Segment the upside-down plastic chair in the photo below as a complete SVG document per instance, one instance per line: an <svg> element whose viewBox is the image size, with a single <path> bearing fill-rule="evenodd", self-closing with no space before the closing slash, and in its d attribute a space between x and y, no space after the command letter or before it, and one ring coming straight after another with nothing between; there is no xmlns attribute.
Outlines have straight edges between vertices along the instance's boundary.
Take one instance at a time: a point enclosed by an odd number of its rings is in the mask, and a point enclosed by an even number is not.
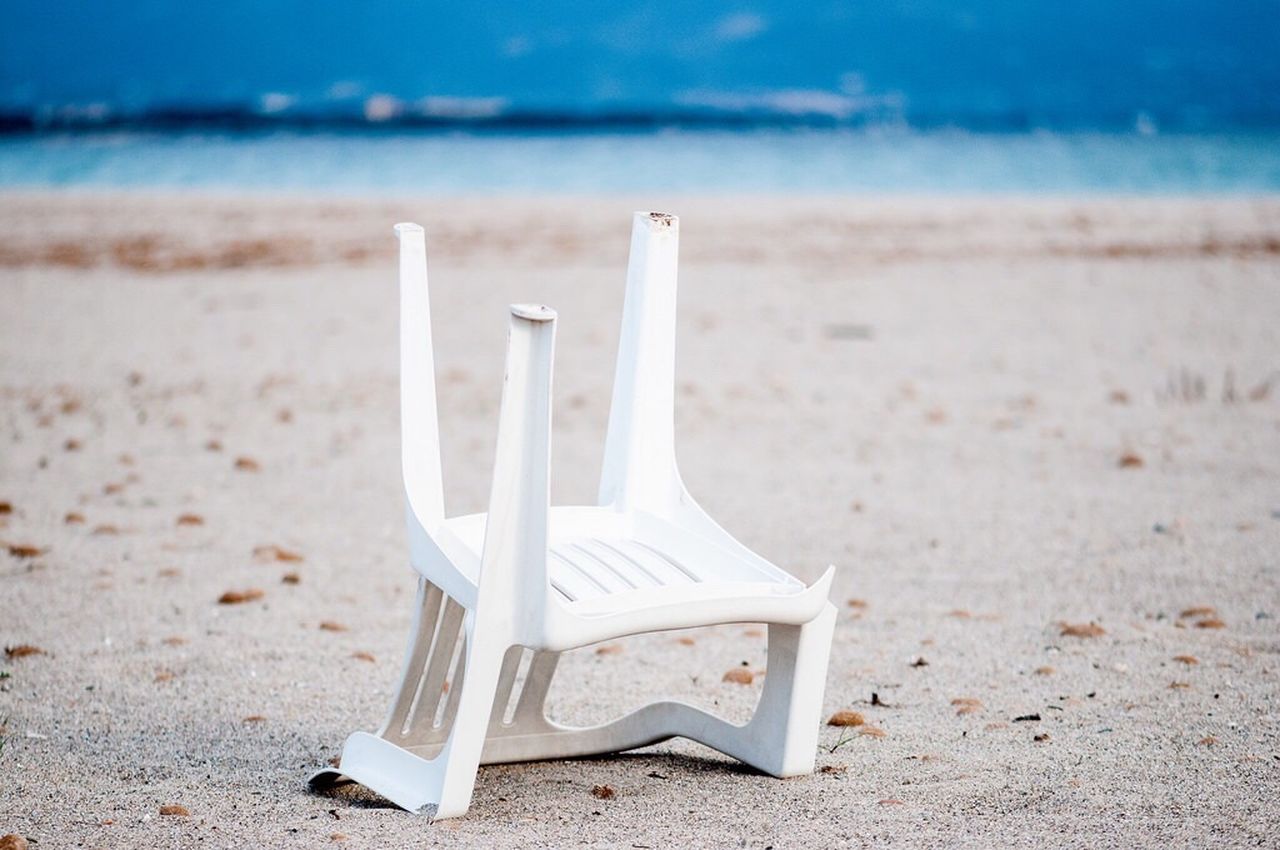
<svg viewBox="0 0 1280 850"><path fill-rule="evenodd" d="M633 749L678 736L693 739L777 777L805 774L813 770L828 657L836 612L828 598L834 567L810 587L748 550L717 525L687 493L677 470L673 447L674 358L678 219L658 212L635 214L621 333L598 505L551 507L549 501L552 366L556 315L548 306L512 305L489 512L446 519L441 474L424 233L415 223L395 226L400 241L402 457L411 565L420 575L415 616L398 692L378 733L355 732L346 741L338 768L318 771L310 780L314 788L355 780L405 809L448 819L468 811L479 764L575 757ZM560 652L632 634L738 622L768 623L767 677L753 718L736 726L682 702L658 701L604 725L576 728L553 723L545 714L545 701Z"/></svg>

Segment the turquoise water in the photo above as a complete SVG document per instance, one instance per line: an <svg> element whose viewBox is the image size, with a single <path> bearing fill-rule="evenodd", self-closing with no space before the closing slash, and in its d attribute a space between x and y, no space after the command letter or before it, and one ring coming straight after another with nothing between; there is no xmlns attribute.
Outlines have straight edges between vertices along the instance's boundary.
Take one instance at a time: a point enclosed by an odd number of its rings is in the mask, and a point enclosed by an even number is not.
<svg viewBox="0 0 1280 850"><path fill-rule="evenodd" d="M863 193L1260 193L1280 191L1280 134L1164 135L1077 133L986 134L963 132L805 130L673 131L642 132L524 133L374 133L352 132L36 134L0 137L0 187L159 188L239 189L347 193L569 193L638 191Z"/></svg>

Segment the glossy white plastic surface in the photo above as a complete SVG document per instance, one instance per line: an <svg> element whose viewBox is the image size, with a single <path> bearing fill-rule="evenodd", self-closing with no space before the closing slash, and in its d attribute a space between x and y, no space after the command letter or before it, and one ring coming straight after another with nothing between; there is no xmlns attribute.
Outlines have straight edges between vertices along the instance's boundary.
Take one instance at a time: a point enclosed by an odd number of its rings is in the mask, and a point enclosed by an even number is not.
<svg viewBox="0 0 1280 850"><path fill-rule="evenodd" d="M376 733L355 732L346 742L338 769L318 771L310 781L315 788L351 780L365 785L405 809L447 819L467 812L479 764L573 757L627 750L678 736L694 739L779 778L812 772L835 610L828 600L834 567L809 587L732 539L694 502L681 481L674 456L674 364L678 219L662 213L635 213L620 344L597 506L549 506L552 374L556 313L543 305L512 305L492 490L487 513L446 519L441 475L424 235L417 224L396 225L400 240L402 451L411 565L421 575L414 622L399 687L386 721ZM769 623L767 675L757 710L747 725L736 726L681 702L659 701L607 724L577 728L555 724L545 715L545 702L560 652L625 635L736 622Z"/></svg>

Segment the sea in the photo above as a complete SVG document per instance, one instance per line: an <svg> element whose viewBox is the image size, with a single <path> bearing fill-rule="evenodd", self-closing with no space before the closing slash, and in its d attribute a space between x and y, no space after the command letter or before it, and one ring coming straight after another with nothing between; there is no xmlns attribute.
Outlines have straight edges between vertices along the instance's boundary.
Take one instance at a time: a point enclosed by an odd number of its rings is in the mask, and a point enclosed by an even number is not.
<svg viewBox="0 0 1280 850"><path fill-rule="evenodd" d="M1280 130L1208 133L1163 133L1139 127L1129 132L981 132L948 129L862 128L780 128L597 130L417 130L310 129L157 131L133 129L0 134L0 189L195 190L349 194L564 194L660 191L699 193L910 194L988 194L1248 195L1280 192Z"/></svg>

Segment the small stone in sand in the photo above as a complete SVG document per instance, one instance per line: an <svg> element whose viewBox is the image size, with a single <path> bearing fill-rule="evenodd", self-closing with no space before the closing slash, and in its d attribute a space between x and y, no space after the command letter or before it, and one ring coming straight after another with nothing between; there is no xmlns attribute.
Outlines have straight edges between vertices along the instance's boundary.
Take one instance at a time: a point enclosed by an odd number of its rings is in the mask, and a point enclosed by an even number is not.
<svg viewBox="0 0 1280 850"><path fill-rule="evenodd" d="M262 545L254 548L252 553L254 558L261 561L273 561L294 563L304 561L304 556L300 553L288 550L276 545Z"/></svg>
<svg viewBox="0 0 1280 850"><path fill-rule="evenodd" d="M676 642L684 646L692 646L696 645L696 641L692 638L687 636L683 636L676 639Z"/></svg>
<svg viewBox="0 0 1280 850"><path fill-rule="evenodd" d="M1217 612L1215 608L1211 606L1194 606L1180 611L1179 618L1185 619L1205 617L1213 617L1217 616Z"/></svg>
<svg viewBox="0 0 1280 850"><path fill-rule="evenodd" d="M1037 668L1033 671L1035 675L1047 676L1052 675L1056 672L1056 668L1049 666L1042 666Z"/></svg>
<svg viewBox="0 0 1280 850"><path fill-rule="evenodd" d="M257 600L262 598L266 595L263 590L256 588L249 588L242 590L230 590L223 593L217 601L221 604L239 604Z"/></svg>
<svg viewBox="0 0 1280 850"><path fill-rule="evenodd" d="M606 800L614 799L616 795L616 791L609 785L594 785L591 791L593 796L599 799Z"/></svg>
<svg viewBox="0 0 1280 850"><path fill-rule="evenodd" d="M1199 659L1192 655L1183 654L1172 657L1174 661L1190 666L1199 664Z"/></svg>
<svg viewBox="0 0 1280 850"><path fill-rule="evenodd" d="M254 472L260 471L261 467L259 463L252 458L245 456L239 456L234 462L234 468L239 471Z"/></svg>
<svg viewBox="0 0 1280 850"><path fill-rule="evenodd" d="M185 807L178 804L169 804L160 806L159 813L163 816L189 817L191 812Z"/></svg>
<svg viewBox="0 0 1280 850"><path fill-rule="evenodd" d="M865 725L859 728L859 735L877 738L883 738L887 736L887 733L882 729L878 727L869 725Z"/></svg>
<svg viewBox="0 0 1280 850"><path fill-rule="evenodd" d="M1210 735L1203 738L1197 743L1200 745L1207 746L1211 746L1215 745L1220 741L1214 736Z"/></svg>
<svg viewBox="0 0 1280 850"><path fill-rule="evenodd" d="M357 651L352 653L351 657L360 660L372 663L376 663L376 658L370 653L366 651Z"/></svg>
<svg viewBox="0 0 1280 850"><path fill-rule="evenodd" d="M200 526L204 525L204 520L202 516L192 513L185 513L178 516L176 521L176 525L181 526Z"/></svg>
<svg viewBox="0 0 1280 850"><path fill-rule="evenodd" d="M827 724L831 726L844 727L850 727L861 726L865 724L865 719L860 713L849 710L840 710L835 713L828 719Z"/></svg>
<svg viewBox="0 0 1280 850"><path fill-rule="evenodd" d="M82 524L86 522L85 516L81 513L72 511L65 514L64 519L64 523L69 525L76 524Z"/></svg>
<svg viewBox="0 0 1280 850"><path fill-rule="evenodd" d="M737 667L729 670L722 676L722 681L727 682L744 685L750 685L754 678L754 674L748 669L744 667Z"/></svg>
<svg viewBox="0 0 1280 850"><path fill-rule="evenodd" d="M319 627L321 630L335 632L342 632L347 631L347 627L344 625L334 621L326 621L328 620L320 622Z"/></svg>
<svg viewBox="0 0 1280 850"><path fill-rule="evenodd" d="M595 654L599 656L615 655L623 653L623 646L616 644L609 644L596 648Z"/></svg>
<svg viewBox="0 0 1280 850"><path fill-rule="evenodd" d="M1117 466L1121 468L1140 468L1144 466L1144 461L1140 456L1132 452L1126 452L1120 456L1117 462Z"/></svg>
<svg viewBox="0 0 1280 850"><path fill-rule="evenodd" d="M300 584L301 579L299 574L296 572L289 572L282 575L281 580L283 584L294 585Z"/></svg>
<svg viewBox="0 0 1280 850"><path fill-rule="evenodd" d="M9 515L13 513L13 507L11 503L7 501L0 501L0 515Z"/></svg>
<svg viewBox="0 0 1280 850"><path fill-rule="evenodd" d="M8 554L14 557L26 559L38 557L46 552L46 550L31 544L7 544Z"/></svg>
<svg viewBox="0 0 1280 850"><path fill-rule="evenodd" d="M26 657L36 655L46 655L45 651L38 647L27 644L21 644L17 645L4 647L5 656L10 659Z"/></svg>
<svg viewBox="0 0 1280 850"><path fill-rule="evenodd" d="M1066 636L1086 638L1098 637L1106 634L1106 631L1099 625L1093 622L1081 624L1073 624L1064 622L1060 624L1060 632L1061 636Z"/></svg>
<svg viewBox="0 0 1280 850"><path fill-rule="evenodd" d="M251 724L261 723L266 721L266 716L255 714L242 718L242 723Z"/></svg>
<svg viewBox="0 0 1280 850"><path fill-rule="evenodd" d="M1041 733L1037 734L1033 737L1033 741L1039 743L1044 743L1049 741L1050 737L1049 733Z"/></svg>
<svg viewBox="0 0 1280 850"><path fill-rule="evenodd" d="M1205 629L1221 629L1226 627L1225 622L1215 617L1209 617L1204 619L1198 620L1195 624L1196 628Z"/></svg>

